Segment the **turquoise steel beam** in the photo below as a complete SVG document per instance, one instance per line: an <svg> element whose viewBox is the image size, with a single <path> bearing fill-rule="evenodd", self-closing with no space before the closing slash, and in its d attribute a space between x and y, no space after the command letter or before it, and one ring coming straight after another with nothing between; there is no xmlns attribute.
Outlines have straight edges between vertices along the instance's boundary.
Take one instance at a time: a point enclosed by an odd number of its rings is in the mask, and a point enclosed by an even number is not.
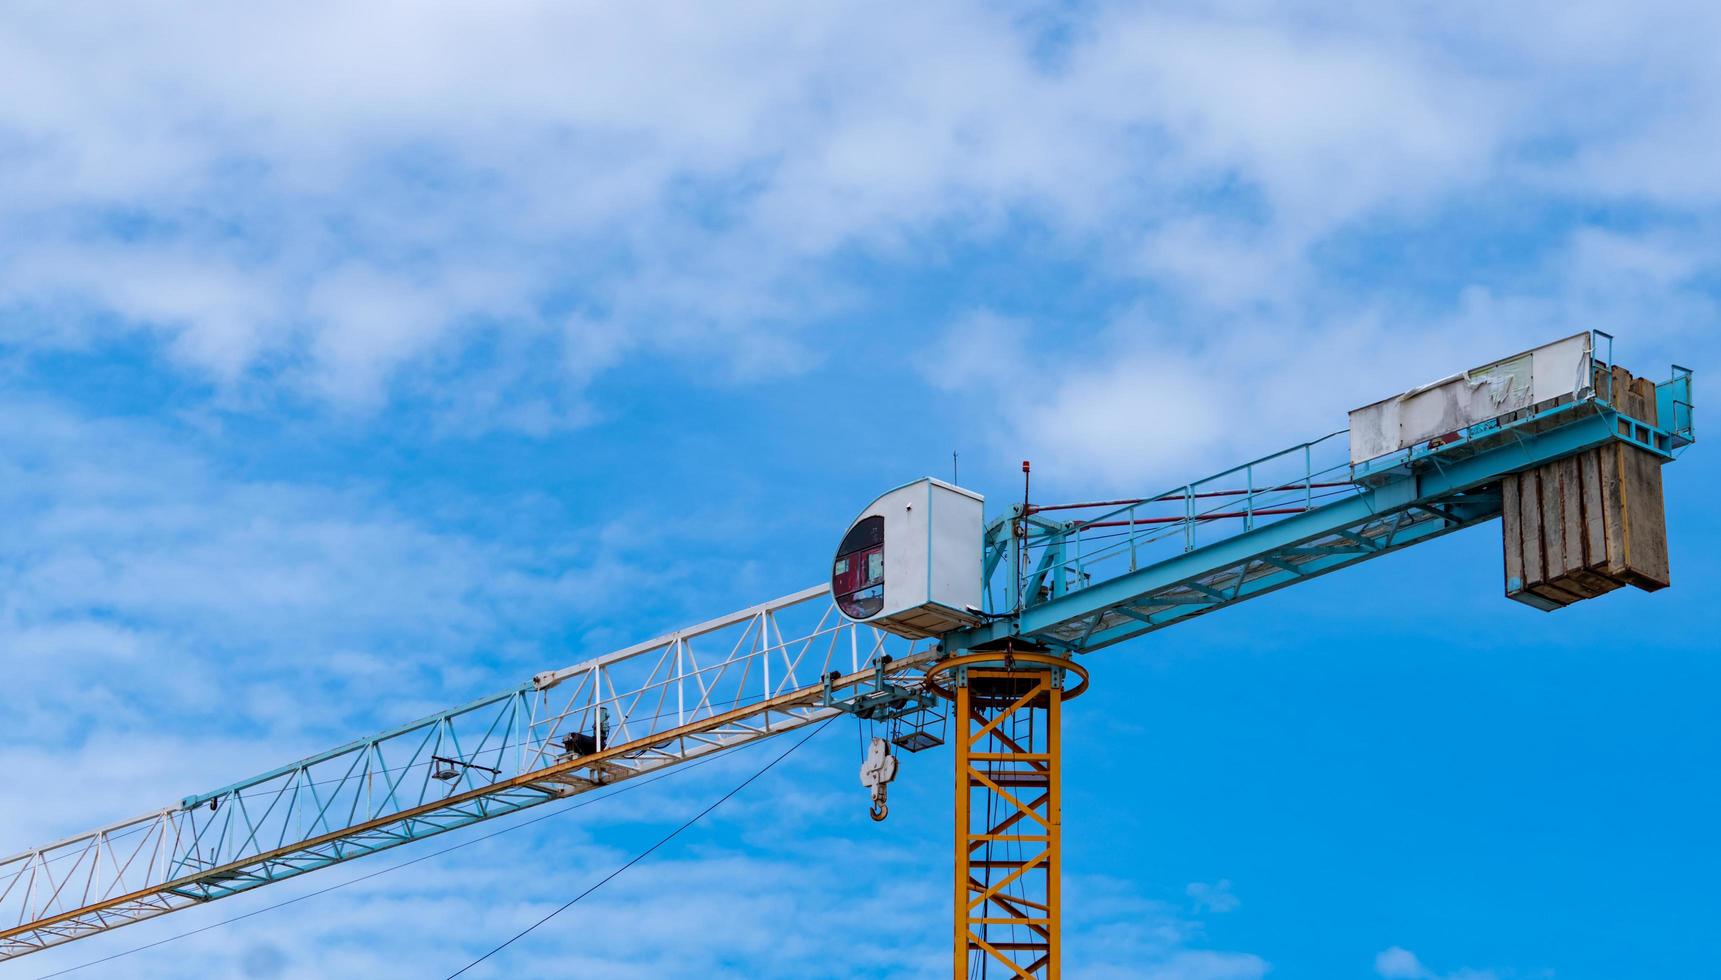
<svg viewBox="0 0 1721 980"><path fill-rule="evenodd" d="M1416 459L1412 472L1335 502L1244 531L1177 556L1038 602L982 625L944 636L946 650L974 649L1015 637L1081 652L1094 650L1332 571L1497 517L1499 494L1476 493L1507 475L1620 439L1670 458L1660 429L1641 439L1642 423L1620 426L1621 413L1585 402L1563 406L1526 421L1552 426L1541 431L1485 431L1497 444L1467 456L1446 458L1436 451ZM1401 525L1388 535L1379 533L1383 520L1399 516ZM1232 578L1234 589L1229 595L1214 586ZM1159 604L1172 608L1147 615L1141 608ZM1114 613L1128 622L1106 624L1104 617Z"/></svg>

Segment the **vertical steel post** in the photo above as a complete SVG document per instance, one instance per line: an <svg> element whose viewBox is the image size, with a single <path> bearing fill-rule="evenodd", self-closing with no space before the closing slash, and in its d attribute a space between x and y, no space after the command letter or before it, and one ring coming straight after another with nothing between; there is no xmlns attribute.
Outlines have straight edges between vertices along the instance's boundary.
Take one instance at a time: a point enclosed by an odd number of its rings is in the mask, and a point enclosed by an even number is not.
<svg viewBox="0 0 1721 980"><path fill-rule="evenodd" d="M1060 972L1061 934L1061 872L1062 866L1061 833L1061 708L1063 697L1063 670L1056 670L1051 674L1046 711L1047 799L1046 810L1048 825L1046 892L1047 896L1047 921L1049 954L1046 976L1049 980L1058 980Z"/></svg>
<svg viewBox="0 0 1721 980"><path fill-rule="evenodd" d="M1254 526L1254 505L1253 495L1255 491L1252 472L1253 462L1245 466L1246 485L1245 502L1245 514L1244 525L1245 531L1252 530Z"/></svg>
<svg viewBox="0 0 1721 980"><path fill-rule="evenodd" d="M1025 517L1020 516L1022 512L1018 511L1018 515L1011 523L1012 539L1010 543L1008 557L1008 566L1010 574L1010 607L1012 612L1019 614L1024 607L1024 592L1023 579L1026 573L1023 560L1023 547L1021 543L1025 539L1026 531Z"/></svg>
<svg viewBox="0 0 1721 980"><path fill-rule="evenodd" d="M969 955L968 930L969 926L965 912L970 874L969 847L969 776L971 765L969 756L971 717L968 686L959 671L955 677L956 721L955 764L955 860L954 921L954 977L958 980L967 980Z"/></svg>
<svg viewBox="0 0 1721 980"><path fill-rule="evenodd" d="M1185 504L1185 552L1193 551L1195 547L1195 499L1192 485L1186 485L1184 492Z"/></svg>
<svg viewBox="0 0 1721 980"><path fill-rule="evenodd" d="M1305 443L1303 447L1305 475L1304 477L1305 493L1304 510L1312 508L1312 477L1313 473L1312 462L1312 444Z"/></svg>
<svg viewBox="0 0 1721 980"><path fill-rule="evenodd" d="M1132 504L1129 508L1129 534L1130 558L1129 571L1134 572L1138 569L1137 558L1136 517L1136 506Z"/></svg>

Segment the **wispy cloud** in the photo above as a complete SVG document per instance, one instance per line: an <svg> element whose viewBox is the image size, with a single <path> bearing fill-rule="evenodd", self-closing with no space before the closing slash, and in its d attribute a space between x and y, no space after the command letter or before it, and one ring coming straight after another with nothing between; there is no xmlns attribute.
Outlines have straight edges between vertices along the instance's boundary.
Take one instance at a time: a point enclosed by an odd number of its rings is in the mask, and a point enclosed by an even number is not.
<svg viewBox="0 0 1721 980"><path fill-rule="evenodd" d="M1197 912L1209 911L1220 914L1236 910L1241 904L1239 897L1232 891L1232 882L1228 879L1221 879L1214 883L1192 882L1186 888L1186 892Z"/></svg>
<svg viewBox="0 0 1721 980"><path fill-rule="evenodd" d="M314 440L350 426L385 443L405 431L449 443L502 430L531 439L630 419L606 382L731 385L869 361L876 374L842 376L869 397L936 402L937 418L993 456L1034 458L1037 479L1059 493L1144 492L1337 428L1347 408L1527 345L1590 326L1617 331L1634 367L1719 352L1721 77L1712 51L1718 11L1699 2L1388 5L1354 3L960 4L900 10L751 1L651 18L600 3L313 3L109 6L100 19L37 3L0 13L0 378L54 391L60 367L118 359L179 393L171 409L136 391L137 418L17 393L0 398L0 652L7 673L0 837L21 845L139 810L757 597L760 519L710 520L709 484L683 479L613 519L524 492L413 503L365 478L248 467L196 429L243 417ZM739 805L707 849L647 867L543 937L530 963L566 975L919 976L943 971L942 901L919 856L861 833L825 833L853 789L847 755L838 778ZM489 848L279 914L280 931L218 931L180 946L186 957L252 976L425 975L532 919L711 782L581 818L616 839L571 829ZM1180 907L1145 900L1128 880L1076 878L1080 976L1242 980L1269 973L1261 956L1207 947L1200 917L1237 907L1227 881L1191 883ZM1438 972L1396 946L1375 961L1388 979L1491 980L1488 971ZM756 477L790 487L765 505L819 495L797 462ZM760 411L761 427L831 409L811 401ZM643 424L628 437L656 441L674 426ZM851 959L831 960L827 935L845 936ZM907 280L928 301L893 307ZM1006 259L965 279L974 254ZM183 973L168 955L137 972Z"/></svg>
<svg viewBox="0 0 1721 980"><path fill-rule="evenodd" d="M1642 29L1603 3L1561 7L1556 38L1543 18L1492 7L1406 13L1235 3L1200 10L1104 5L1050 18L968 4L878 18L865 9L752 3L718 14L687 9L650 27L606 6L523 3L475 16L457 3L352 9L338 4L219 8L185 20L146 6L116 8L102 21L15 10L0 65L5 163L4 334L25 350L85 345L136 332L154 339L169 359L228 390L288 390L356 409L433 390L438 370L489 346L507 353L497 383L564 390L514 408L481 391L445 401L447 413L534 432L592 418L579 390L594 374L644 354L697 358L721 376L804 368L825 349L806 326L877 300L842 264L853 253L900 265L954 244L1004 241L1027 221L1122 285L1150 283L1185 291L1195 305L1163 327L1177 333L1218 315L1292 305L1300 320L1368 315L1367 305L1323 309L1335 286L1325 251L1341 232L1442 222L1455 196L1509 193L1543 204L1572 198L1707 207L1719 190L1701 155L1660 152L1671 132L1693 150L1721 138L1721 109L1704 100L1648 100L1656 87L1703 93L1714 67L1702 47L1643 36L1657 54L1647 82L1605 42ZM1609 78L1630 79L1639 102L1608 101L1586 116L1568 110Z"/></svg>
<svg viewBox="0 0 1721 980"><path fill-rule="evenodd" d="M611 595L675 583L686 570L645 556L656 538L647 528L586 526L578 538L539 540L526 528L478 530L457 501L438 514L403 512L382 489L357 480L289 481L238 475L184 428L135 419L94 419L49 402L10 400L0 414L0 498L16 523L0 548L0 648L9 681L0 699L11 733L0 751L0 765L31 777L11 784L13 806L0 806L0 827L11 848L124 816L350 738L508 685L611 646ZM104 772L103 794L72 793L74 783ZM534 502L515 500L516 513L530 514ZM23 806L23 786L41 801Z"/></svg>
<svg viewBox="0 0 1721 980"><path fill-rule="evenodd" d="M1504 980L1508 977L1527 976L1516 972L1501 973L1491 969L1460 968L1450 972L1438 972L1425 965L1416 954L1402 947L1393 946L1375 955L1375 973L1384 980ZM1544 971L1533 975L1547 978L1553 974Z"/></svg>

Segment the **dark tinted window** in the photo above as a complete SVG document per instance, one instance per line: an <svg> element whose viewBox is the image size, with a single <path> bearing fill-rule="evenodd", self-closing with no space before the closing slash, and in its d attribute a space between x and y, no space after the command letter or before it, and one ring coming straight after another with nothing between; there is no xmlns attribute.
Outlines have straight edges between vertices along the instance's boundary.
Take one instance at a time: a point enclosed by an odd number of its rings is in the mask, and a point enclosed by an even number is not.
<svg viewBox="0 0 1721 980"><path fill-rule="evenodd" d="M846 535L838 549L838 556L845 555L883 544L884 524L882 516L873 516L864 519L856 524Z"/></svg>
<svg viewBox="0 0 1721 980"><path fill-rule="evenodd" d="M844 538L833 566L831 587L833 595L840 609L852 619L865 619L877 614L883 606L884 571L883 567L884 525L882 516L871 516L857 523Z"/></svg>

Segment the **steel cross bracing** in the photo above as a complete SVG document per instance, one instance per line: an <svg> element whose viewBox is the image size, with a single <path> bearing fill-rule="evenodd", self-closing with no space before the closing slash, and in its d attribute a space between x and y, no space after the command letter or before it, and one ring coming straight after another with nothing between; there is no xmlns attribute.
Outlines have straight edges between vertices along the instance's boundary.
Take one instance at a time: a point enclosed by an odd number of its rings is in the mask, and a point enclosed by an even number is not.
<svg viewBox="0 0 1721 980"><path fill-rule="evenodd" d="M826 674L840 673L832 687L838 696L870 689L876 678L870 665L888 653L892 678L915 684L929 649L850 622L838 614L822 585L564 669L538 674L532 682L131 819L0 860L0 960L240 892L798 728L838 712L824 705Z"/></svg>
<svg viewBox="0 0 1721 980"><path fill-rule="evenodd" d="M955 860L954 977L992 975L1058 980L1061 967L1061 840L1062 818L1060 717L1063 703L1086 687L1085 674L1066 690L1066 675L1074 676L1081 668L1066 668L1058 657L1022 651L1001 662L996 654L975 654L943 661L928 680L954 701L955 795Z"/></svg>

